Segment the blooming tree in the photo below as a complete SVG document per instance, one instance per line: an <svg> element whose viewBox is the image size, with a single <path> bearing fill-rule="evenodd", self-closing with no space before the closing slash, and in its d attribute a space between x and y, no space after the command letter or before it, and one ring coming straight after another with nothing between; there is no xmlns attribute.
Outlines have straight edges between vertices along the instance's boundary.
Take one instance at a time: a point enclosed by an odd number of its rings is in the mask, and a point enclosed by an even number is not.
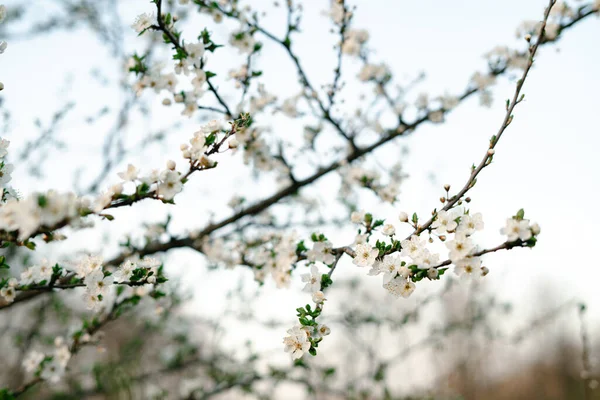
<svg viewBox="0 0 600 400"><path fill-rule="evenodd" d="M282 349L295 361L286 369L272 369L267 375L256 372L257 356L251 352L242 368L227 353L214 350L208 357L183 338L177 344L176 361L140 379L196 365L207 367L211 385L192 387L188 398L207 398L235 387L259 395L253 385L261 381L302 383L311 392L317 389L309 375L295 376L293 366L306 366L306 358L317 355L319 344L328 339L334 317L328 313L328 302L345 268L360 269L364 280L377 279L382 289L400 302L419 290L424 281L453 282L450 272L462 280L480 280L494 268L493 252L535 247L541 227L526 217L524 210L508 211L505 226L489 226L469 193L494 160L501 139L517 121L514 114L526 95L522 92L539 52L552 45L580 22L599 13L600 2L572 3L551 0L538 21L526 21L517 29L522 48L495 47L487 54L488 70L475 72L459 94L420 94L415 101L407 101L407 88L398 88L394 72L370 51L369 32L355 24L355 7L345 0L333 0L324 12L334 36L336 62L330 82L318 87L307 73L294 45L303 28L303 4L292 0L273 6L286 14L283 33L271 30L259 12L235 0L154 0L129 25L138 36L127 45L136 49L130 54L114 45L126 67L121 89L130 96L120 113L122 122L137 102L157 100L177 120L192 121L196 128L180 141L179 159L160 160L147 167L127 161L127 152L108 153L100 174L82 191L25 192L11 175L24 165L11 150L20 137L0 139L0 244L5 253L0 258L0 316L18 315L21 307L35 305L42 326L27 338L22 354L23 381L1 390L0 399L10 399L26 395L41 385L59 385L73 377L72 359L87 348L107 342L106 329L124 319L143 317L143 310L153 310L152 331L164 342L180 340L162 331L184 299L169 275L167 252L184 247L200 253L216 268L245 268L251 270L258 285L273 284L284 290L299 281L306 293L306 304L290 311L289 326L282 330ZM400 190L406 177L399 164L376 165L373 152L416 132L424 124L443 124L447 115L469 98L478 96L482 105L495 107L491 87L505 75L517 75L513 92L504 105L506 113L459 186L444 185L441 198L431 202L431 213L425 216L399 207ZM55 242L67 244L81 232L106 223L119 224L129 210L149 202L174 209L196 179L211 187L215 168L234 175L237 167L228 161L236 157L259 183L274 188L269 195L240 193L229 200L226 214L201 226L187 226L184 232L173 232L170 217L161 223L146 223L141 233L130 233L124 240L110 239L120 245L117 252L105 254L79 249L52 261L45 248ZM266 57L286 57L292 71L279 71L297 79L296 93L280 92L264 84L257 60ZM397 208L397 220L384 220L377 209L363 210L359 199L367 193ZM351 86L372 89L372 95L360 100L361 108L354 113L344 110L344 97ZM115 40L112 31L105 29L93 6L82 1L79 11L108 42ZM42 314L60 302L70 328L53 326L45 331ZM309 190L325 178L335 177L339 185L327 201L319 201ZM501 231L505 240L490 247L479 244L478 233L487 229ZM284 123L303 127L304 137L299 139L272 127ZM0 5L0 22L8 25L22 16ZM0 49L3 64L14 62L3 40ZM352 232L353 243L337 242L338 231ZM338 396L340 389L323 383L318 389ZM10 100L11 82L0 83L3 96ZM34 343L41 334L55 336L51 343ZM208 213L215 204L199 201L197 207ZM221 59L228 60L229 70L220 70ZM111 133L106 149L119 140ZM345 72L348 68L359 68L356 77ZM327 367L320 372L325 376L335 373ZM341 217L326 209L343 209ZM43 25L40 31L56 26L55 22ZM68 106L54 117L59 122Z"/></svg>

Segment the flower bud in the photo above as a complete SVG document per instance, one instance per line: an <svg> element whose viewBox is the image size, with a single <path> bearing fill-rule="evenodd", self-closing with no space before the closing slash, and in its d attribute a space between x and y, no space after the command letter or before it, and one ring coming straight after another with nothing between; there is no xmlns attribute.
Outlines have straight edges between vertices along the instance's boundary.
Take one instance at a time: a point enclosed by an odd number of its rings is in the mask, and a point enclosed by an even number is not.
<svg viewBox="0 0 600 400"><path fill-rule="evenodd" d="M167 163L167 168L172 171L174 171L176 167L176 165L175 161L171 160L168 160Z"/></svg>
<svg viewBox="0 0 600 400"><path fill-rule="evenodd" d="M408 214L405 212L400 212L399 216L399 220L402 222L408 222Z"/></svg>
<svg viewBox="0 0 600 400"><path fill-rule="evenodd" d="M239 145L239 143L237 139L235 138L233 138L229 140L228 144L229 148L234 149L238 147Z"/></svg>
<svg viewBox="0 0 600 400"><path fill-rule="evenodd" d="M123 186L122 183L118 183L114 185L110 189L114 195L119 195L121 194L123 190Z"/></svg>
<svg viewBox="0 0 600 400"><path fill-rule="evenodd" d="M445 190L448 191L450 190L451 186L449 184L445 184L444 187Z"/></svg>
<svg viewBox="0 0 600 400"><path fill-rule="evenodd" d="M428 268L427 274L429 279L435 279L438 277L439 273L437 269L435 268L430 268L429 270Z"/></svg>

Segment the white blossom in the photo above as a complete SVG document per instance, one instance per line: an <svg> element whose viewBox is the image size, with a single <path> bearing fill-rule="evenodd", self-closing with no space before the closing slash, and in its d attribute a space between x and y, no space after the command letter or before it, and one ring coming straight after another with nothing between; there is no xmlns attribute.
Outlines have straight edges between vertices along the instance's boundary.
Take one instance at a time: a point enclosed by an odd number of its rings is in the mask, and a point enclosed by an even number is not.
<svg viewBox="0 0 600 400"><path fill-rule="evenodd" d="M455 233L454 239L446 242L446 247L450 250L449 257L452 262L456 262L466 257L469 253L474 247L474 245L471 239L463 233Z"/></svg>
<svg viewBox="0 0 600 400"><path fill-rule="evenodd" d="M14 287L10 286L6 286L1 289L0 290L0 297L1 297L8 303L12 303L14 300L16 296L16 290Z"/></svg>
<svg viewBox="0 0 600 400"><path fill-rule="evenodd" d="M65 367L60 364L58 360L53 359L49 362L44 364L40 377L45 380L55 383L59 381L65 372Z"/></svg>
<svg viewBox="0 0 600 400"><path fill-rule="evenodd" d="M365 267L373 265L380 250L372 248L369 244L359 244L356 248L356 254L353 260L354 264L361 267Z"/></svg>
<svg viewBox="0 0 600 400"><path fill-rule="evenodd" d="M291 353L292 359L297 359L301 358L304 354L308 352L311 346L310 341L309 343L307 332L299 326L294 326L293 328L288 330L287 332L289 336L286 336L283 341L285 345L284 351Z"/></svg>
<svg viewBox="0 0 600 400"><path fill-rule="evenodd" d="M410 239L404 240L401 243L401 256L405 257L409 257L414 260L416 260L420 257L420 253L422 252L425 247L425 242L416 235L412 235Z"/></svg>
<svg viewBox="0 0 600 400"><path fill-rule="evenodd" d="M113 283L113 276L111 275L105 277L102 269L98 268L86 276L84 282L86 286L87 291L91 294L96 294L105 295L109 286Z"/></svg>
<svg viewBox="0 0 600 400"><path fill-rule="evenodd" d="M23 360L22 365L25 371L29 373L36 371L42 361L44 360L45 356L44 354L38 351L32 350L27 355Z"/></svg>
<svg viewBox="0 0 600 400"><path fill-rule="evenodd" d="M170 170L166 170L161 173L161 182L158 187L158 192L164 200L172 200L177 193L181 192L183 185L179 172Z"/></svg>
<svg viewBox="0 0 600 400"><path fill-rule="evenodd" d="M143 13L139 15L135 19L134 23L130 26L138 33L140 33L149 27L154 23L155 17L153 13Z"/></svg>
<svg viewBox="0 0 600 400"><path fill-rule="evenodd" d="M385 235L389 236L393 236L395 233L395 227L391 224L385 224L382 229L382 233Z"/></svg>
<svg viewBox="0 0 600 400"><path fill-rule="evenodd" d="M463 233L468 236L472 235L475 231L479 231L483 229L484 225L481 213L477 213L472 215L468 214L462 215L460 223L456 231Z"/></svg>
<svg viewBox="0 0 600 400"><path fill-rule="evenodd" d="M303 289L303 291L307 292L314 293L320 290L321 274L320 274L316 265L312 265L310 274L301 274L302 282L307 282Z"/></svg>
<svg viewBox="0 0 600 400"><path fill-rule="evenodd" d="M114 280L118 282L125 282L129 280L133 272L137 267L137 264L129 260L125 260L127 261L123 262L114 274Z"/></svg>
<svg viewBox="0 0 600 400"><path fill-rule="evenodd" d="M383 257L383 261L380 265L380 269L383 273L383 282L384 284L389 282L399 274L403 266L399 256L395 255L387 255Z"/></svg>
<svg viewBox="0 0 600 400"><path fill-rule="evenodd" d="M312 299L314 303L318 304L322 304L326 299L326 298L323 292L319 290L319 291L314 292L312 295Z"/></svg>
<svg viewBox="0 0 600 400"><path fill-rule="evenodd" d="M312 250L307 251L307 259L310 261L319 261L324 263L328 265L332 264L335 260L335 256L332 252L332 243L328 241L322 241L314 243Z"/></svg>
<svg viewBox="0 0 600 400"><path fill-rule="evenodd" d="M354 223L358 224L363 222L365 217L365 212L363 211L355 211L351 213L351 221Z"/></svg>
<svg viewBox="0 0 600 400"><path fill-rule="evenodd" d="M449 232L453 232L456 229L458 224L455 220L457 216L454 212L441 210L437 214L435 221L432 223L431 227L434 228L436 233L440 234L444 234Z"/></svg>
<svg viewBox="0 0 600 400"><path fill-rule="evenodd" d="M505 227L501 229L501 233L507 236L507 240L510 242L515 241L519 239L523 241L527 241L532 237L532 233L531 229L529 225L529 220L519 220L511 218L507 218Z"/></svg>
<svg viewBox="0 0 600 400"><path fill-rule="evenodd" d="M481 269L481 259L478 257L468 257L460 260L455 263L454 273L462 278L469 277L478 277L482 276Z"/></svg>
<svg viewBox="0 0 600 400"><path fill-rule="evenodd" d="M125 181L135 181L138 177L139 170L132 164L128 164L127 168L124 172L120 172L119 171L118 176Z"/></svg>
<svg viewBox="0 0 600 400"><path fill-rule="evenodd" d="M382 286L390 293L396 297L401 297L408 298L412 294L415 289L415 284L412 282L402 277L398 276Z"/></svg>

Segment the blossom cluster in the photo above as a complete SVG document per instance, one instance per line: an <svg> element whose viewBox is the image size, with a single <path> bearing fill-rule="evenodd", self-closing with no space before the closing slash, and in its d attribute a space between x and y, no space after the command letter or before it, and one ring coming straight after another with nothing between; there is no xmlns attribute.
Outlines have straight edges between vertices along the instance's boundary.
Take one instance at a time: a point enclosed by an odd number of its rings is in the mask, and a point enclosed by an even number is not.
<svg viewBox="0 0 600 400"><path fill-rule="evenodd" d="M49 231L68 224L75 226L76 223L81 222L80 217L89 213L90 203L88 199L78 197L72 192L61 193L51 190L45 193L33 193L21 200L13 196L0 206L0 230L8 232L18 232L18 240L25 241L38 230Z"/></svg>
<svg viewBox="0 0 600 400"><path fill-rule="evenodd" d="M473 234L485 228L481 213L471 214L469 210L460 208L438 211L428 230L429 234L428 240L422 240L420 231L403 240L395 240L396 228L393 224L384 224L383 220L373 221L371 214L356 211L351 217L353 222L363 225L369 233L363 234L359 233L355 241L356 248L353 263L360 267L371 267L369 275L383 275L383 287L397 297L409 297L416 288L415 283L424 278L436 279L447 270L446 265L453 264L455 274L463 278L475 278L487 275L488 269L483 266L479 254L483 254L473 240ZM507 219L506 227L500 231L507 236L507 248L524 245L529 246L535 245L535 237L540 231L539 226L523 218L524 213L521 209L514 217ZM438 253L428 247L428 243L433 244L436 239L444 243L448 254L448 261L444 262ZM369 238L376 227L381 227L381 234L389 239L378 240L375 247L369 244ZM418 218L415 214L410 222L406 213L401 213L399 219L403 223L418 227Z"/></svg>
<svg viewBox="0 0 600 400"><path fill-rule="evenodd" d="M54 348L52 353L46 354L36 350L32 350L27 354L22 363L23 368L26 372L38 374L41 379L54 383L58 382L64 374L68 363L72 356L72 353L69 345L64 338L59 336L54 339ZM83 339L90 340L89 335Z"/></svg>
<svg viewBox="0 0 600 400"><path fill-rule="evenodd" d="M401 164L395 164L391 169L389 175L389 180L386 182L383 181L380 173L376 170L368 169L358 165L347 166L340 169L340 173L342 176L342 185L340 189L340 196L348 196L351 192L354 186L366 188L372 190L383 202L394 203L399 193L399 188L406 176L402 171Z"/></svg>
<svg viewBox="0 0 600 400"><path fill-rule="evenodd" d="M82 296L88 309L95 310L100 308L103 300L109 293L110 288L116 285L135 287L135 289L124 289L120 292L120 296L129 296L133 290L137 296L148 293L145 285L153 285L167 281L162 274L161 264L157 259L148 257L138 260L127 259L115 270L111 272L103 266L103 260L101 256L93 256L89 255L70 266L66 266L43 259L37 264L29 267L22 271L19 279L13 277L0 280L0 295L7 304L14 301L18 291L38 290L46 288L67 289L65 288L85 287L85 292Z"/></svg>
<svg viewBox="0 0 600 400"><path fill-rule="evenodd" d="M8 148L11 142L6 139L0 138L0 204L6 201L10 198L17 197L13 189L6 185L12 180L12 173L14 169L14 165L6 162L6 157L8 153Z"/></svg>
<svg viewBox="0 0 600 400"><path fill-rule="evenodd" d="M173 58L175 62L170 70L165 72L165 66L160 63L148 68L144 56L133 55L127 62L126 67L127 71L133 72L139 77L133 84L133 90L140 96L145 89L153 89L155 93L168 92L168 96L163 99L163 105L168 106L175 102L184 106L182 114L189 117L193 116L198 109L198 100L204 95L208 78L214 74L204 69L205 61L204 57L207 50L212 52L217 46L210 40L210 36L205 29L200 36L198 42L181 44L177 41ZM165 31L170 33L174 32L176 20L171 14L156 16L152 13L143 13L136 18L132 28L141 35L152 29ZM179 84L179 79L184 76L187 81L183 86ZM178 37L176 31L173 37Z"/></svg>

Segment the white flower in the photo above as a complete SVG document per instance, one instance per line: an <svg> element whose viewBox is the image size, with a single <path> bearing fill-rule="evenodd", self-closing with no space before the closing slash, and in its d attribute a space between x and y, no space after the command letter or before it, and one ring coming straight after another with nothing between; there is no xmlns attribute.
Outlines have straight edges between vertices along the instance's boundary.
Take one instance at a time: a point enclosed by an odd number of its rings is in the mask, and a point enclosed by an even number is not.
<svg viewBox="0 0 600 400"><path fill-rule="evenodd" d="M161 173L161 182L158 187L158 191L162 198L166 200L172 200L177 193L181 192L183 185L181 181L180 174L176 171L166 170Z"/></svg>
<svg viewBox="0 0 600 400"><path fill-rule="evenodd" d="M45 364L40 377L45 380L55 383L59 381L64 373L65 369L58 361L53 359L53 360Z"/></svg>
<svg viewBox="0 0 600 400"><path fill-rule="evenodd" d="M418 259L415 260L419 269L427 270L431 268L436 266L439 262L439 254L431 253L428 249L424 249L420 254Z"/></svg>
<svg viewBox="0 0 600 400"><path fill-rule="evenodd" d="M468 257L460 260L455 263L454 273L462 278L469 277L478 277L482 276L481 265L481 259L478 257Z"/></svg>
<svg viewBox="0 0 600 400"><path fill-rule="evenodd" d="M442 210L437 213L436 220L432 223L431 227L434 228L436 233L440 234L444 234L448 232L453 232L456 228L458 224L457 224L455 220L457 217L455 213Z"/></svg>
<svg viewBox="0 0 600 400"><path fill-rule="evenodd" d="M301 277L303 282L307 282L302 291L315 293L320 290L321 275L318 270L318 269L315 265L311 265L311 274L303 274Z"/></svg>
<svg viewBox="0 0 600 400"><path fill-rule="evenodd" d="M32 266L33 270L34 270L35 280L38 281L48 280L52 277L53 271L53 267L49 262L47 259L42 259L42 260L39 266Z"/></svg>
<svg viewBox="0 0 600 400"><path fill-rule="evenodd" d="M368 234L357 234L354 241L353 245L356 245L363 244L367 243Z"/></svg>
<svg viewBox="0 0 600 400"><path fill-rule="evenodd" d="M46 356L43 353L33 350L35 351L30 351L23 361L22 365L26 372L30 373L35 371Z"/></svg>
<svg viewBox="0 0 600 400"><path fill-rule="evenodd" d="M365 217L365 212L363 211L353 211L351 215L351 222L358 224L363 222Z"/></svg>
<svg viewBox="0 0 600 400"><path fill-rule="evenodd" d="M532 234L531 230L529 226L529 220L517 220L512 218L506 219L506 226L501 229L501 233L507 235L507 240L510 242L515 241L519 239L525 241L531 238Z"/></svg>
<svg viewBox="0 0 600 400"><path fill-rule="evenodd" d="M372 248L369 244L358 244L356 250L356 254L353 260L353 263L358 266L363 267L369 266L373 265L380 250Z"/></svg>
<svg viewBox="0 0 600 400"><path fill-rule="evenodd" d="M34 282L36 277L36 272L35 268L31 267L30 267L21 272L20 277L21 278L19 282L20 285L28 285Z"/></svg>
<svg viewBox="0 0 600 400"><path fill-rule="evenodd" d="M327 325L323 324L319 324L316 329L316 335L314 335L318 338L321 338L330 334L331 332L330 328Z"/></svg>
<svg viewBox="0 0 600 400"><path fill-rule="evenodd" d="M307 332L299 326L294 326L293 328L288 330L287 332L289 335L284 338L283 342L285 345L285 352L290 352L292 356L292 359L298 359L302 357L306 352L308 352L311 346L310 341L309 343Z"/></svg>
<svg viewBox="0 0 600 400"><path fill-rule="evenodd" d="M477 213L473 215L466 214L461 217L460 223L456 231L466 234L468 236L472 235L475 231L479 231L484 228L484 224L482 218L482 213Z"/></svg>
<svg viewBox="0 0 600 400"><path fill-rule="evenodd" d="M336 1L332 1L331 3L331 7L328 14L332 19L335 24L340 25L346 18L346 13L344 9L344 5Z"/></svg>
<svg viewBox="0 0 600 400"><path fill-rule="evenodd" d="M98 293L94 293L87 291L86 291L83 296L86 305L86 309L94 311L99 306L101 301Z"/></svg>
<svg viewBox="0 0 600 400"><path fill-rule="evenodd" d="M128 281L131 276L133 272L137 267L135 263L130 260L126 260L126 261L122 263L119 269L114 273L114 277L115 281L120 282L124 282Z"/></svg>
<svg viewBox="0 0 600 400"><path fill-rule="evenodd" d="M466 257L469 253L474 247L471 239L463 233L456 233L453 240L446 242L446 247L450 250L449 257L452 262L456 262Z"/></svg>
<svg viewBox="0 0 600 400"><path fill-rule="evenodd" d="M188 54L188 57L192 59L192 62L196 62L195 61L200 59L204 54L205 48L203 42L199 42L195 44L187 44L185 45L185 49Z"/></svg>
<svg viewBox="0 0 600 400"><path fill-rule="evenodd" d="M8 152L7 150L10 144L10 142L9 140L0 138L0 158L2 158L6 156Z"/></svg>
<svg viewBox="0 0 600 400"><path fill-rule="evenodd" d="M362 45L368 40L369 36L368 32L365 30L361 30L351 29L346 31L345 35L345 39L341 49L344 54L354 55L358 55L360 51Z"/></svg>
<svg viewBox="0 0 600 400"><path fill-rule="evenodd" d="M382 267L382 262L378 260L376 260L373 264L371 269L369 270L368 275L370 276L374 276L378 275L383 272Z"/></svg>
<svg viewBox="0 0 600 400"><path fill-rule="evenodd" d="M138 33L140 33L152 25L154 21L155 17L153 13L143 13L139 15L138 15L135 20L133 24L130 26Z"/></svg>
<svg viewBox="0 0 600 400"><path fill-rule="evenodd" d="M254 49L255 44L255 40L253 36L247 32L240 31L236 31L231 34L229 41L230 44L238 49L240 53L251 53Z"/></svg>
<svg viewBox="0 0 600 400"><path fill-rule="evenodd" d="M411 259L416 260L420 257L420 253L421 253L425 247L425 242L416 235L412 235L409 240L403 240L401 243L401 256L413 258Z"/></svg>
<svg viewBox="0 0 600 400"><path fill-rule="evenodd" d="M160 174L161 174L160 170L156 169L152 169L152 170L148 176L144 176L139 178L140 181L147 184L147 185L151 185L158 182L160 179Z"/></svg>
<svg viewBox="0 0 600 400"><path fill-rule="evenodd" d="M395 227L391 224L387 224L383 226L382 231L383 234L389 236L393 236L395 233Z"/></svg>
<svg viewBox="0 0 600 400"><path fill-rule="evenodd" d="M84 281L86 285L86 288L90 294L96 294L105 295L108 287L113 283L113 276L111 275L105 277L102 269L98 268L86 276Z"/></svg>
<svg viewBox="0 0 600 400"><path fill-rule="evenodd" d="M317 291L312 294L312 298L313 302L317 304L321 304L326 300L325 296L323 292L319 290L320 291Z"/></svg>
<svg viewBox="0 0 600 400"><path fill-rule="evenodd" d="M399 215L399 220L402 222L408 222L409 218L408 219L408 214L405 212L400 212Z"/></svg>
<svg viewBox="0 0 600 400"><path fill-rule="evenodd" d="M77 197L72 193L61 194L51 190L44 195L39 196L44 199L44 203L40 210L40 224L51 227L66 219L75 218L78 214L78 210Z"/></svg>
<svg viewBox="0 0 600 400"><path fill-rule="evenodd" d="M7 286L0 289L0 297L4 298L4 300L8 303L12 303L14 300L16 296L16 291L14 287L10 286Z"/></svg>
<svg viewBox="0 0 600 400"><path fill-rule="evenodd" d="M94 256L88 255L75 265L74 271L79 278L84 278L91 273L97 270L101 270L102 268L103 260L102 256Z"/></svg>
<svg viewBox="0 0 600 400"><path fill-rule="evenodd" d="M14 165L12 164L3 164L5 165L0 164L1 168L0 169L0 187L1 187L10 182L12 178L12 176L11 175L14 169Z"/></svg>
<svg viewBox="0 0 600 400"><path fill-rule="evenodd" d="M62 341L62 340L57 343L57 347L54 352L54 360L56 360L58 364L65 368L72 355L69 349L69 346L65 344Z"/></svg>
<svg viewBox="0 0 600 400"><path fill-rule="evenodd" d="M128 164L127 170L123 172L118 173L118 176L125 181L134 181L137 179L139 171L134 165L130 164Z"/></svg>
<svg viewBox="0 0 600 400"><path fill-rule="evenodd" d="M24 200L11 199L5 203L0 208L0 229L8 231L19 230L19 240L24 240L30 237L40 226L40 212L37 195L33 195Z"/></svg>
<svg viewBox="0 0 600 400"><path fill-rule="evenodd" d="M396 297L400 297L401 296L405 298L409 297L415 289L415 284L412 282L405 279L401 277L397 277L382 286L390 293Z"/></svg>
<svg viewBox="0 0 600 400"><path fill-rule="evenodd" d="M383 273L383 284L390 282L394 278L395 278L400 271L402 267L402 263L400 259L397 255L394 256L390 255L386 255L383 259L383 261L380 266L380 269Z"/></svg>
<svg viewBox="0 0 600 400"><path fill-rule="evenodd" d="M200 69L195 69L196 75L191 82L194 87L194 90L196 94L201 95L202 93L202 88L203 84L207 81L206 73L204 70Z"/></svg>
<svg viewBox="0 0 600 400"><path fill-rule="evenodd" d="M111 201L112 201L113 193L112 191L108 191L104 192L94 199L92 207L92 211L96 213L99 213L103 211L106 207L110 205Z"/></svg>
<svg viewBox="0 0 600 400"><path fill-rule="evenodd" d="M317 242L314 244L312 249L307 252L307 259L310 261L320 261L328 265L332 264L335 260L335 257L332 252L332 246L331 242L327 241Z"/></svg>

